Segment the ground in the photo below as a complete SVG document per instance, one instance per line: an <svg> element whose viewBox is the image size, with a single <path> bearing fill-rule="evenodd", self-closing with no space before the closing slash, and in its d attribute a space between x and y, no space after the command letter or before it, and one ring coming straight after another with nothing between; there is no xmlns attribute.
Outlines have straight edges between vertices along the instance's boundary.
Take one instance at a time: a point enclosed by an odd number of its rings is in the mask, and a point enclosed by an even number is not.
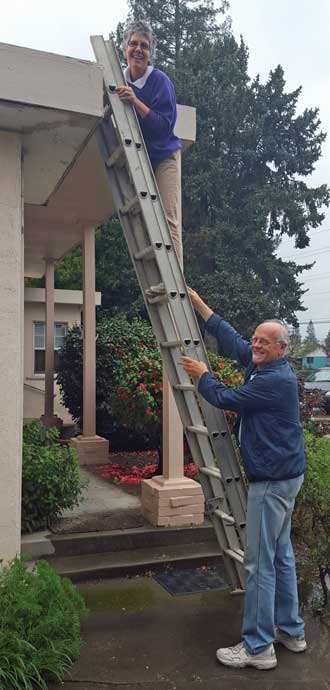
<svg viewBox="0 0 330 690"><path fill-rule="evenodd" d="M71 678L62 684L50 685L49 690L149 690L257 690L330 690L329 626L309 611L305 611L308 651L299 655L277 646L278 668L268 672L251 669L236 670L224 667L215 660L216 647L235 644L240 638L240 624L243 600L241 596L232 596L226 591L172 597L150 577L135 577L128 579L116 579L78 586L92 612L83 625L84 644L81 656L73 668Z"/></svg>

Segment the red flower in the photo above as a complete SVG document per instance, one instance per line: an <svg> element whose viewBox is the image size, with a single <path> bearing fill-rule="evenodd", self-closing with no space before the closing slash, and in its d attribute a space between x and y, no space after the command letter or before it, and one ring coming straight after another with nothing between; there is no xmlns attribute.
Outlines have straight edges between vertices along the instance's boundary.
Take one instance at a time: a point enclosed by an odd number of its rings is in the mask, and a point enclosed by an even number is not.
<svg viewBox="0 0 330 690"><path fill-rule="evenodd" d="M145 390L145 386L142 382L141 384L140 382L139 387L141 390Z"/></svg>
<svg viewBox="0 0 330 690"><path fill-rule="evenodd" d="M228 380L226 379L223 380L224 385L228 385Z"/></svg>
<svg viewBox="0 0 330 690"><path fill-rule="evenodd" d="M148 417L151 413L151 412L150 408L145 408L145 413Z"/></svg>
<svg viewBox="0 0 330 690"><path fill-rule="evenodd" d="M220 363L219 366L219 368L224 369L222 368L226 368L225 367L224 363Z"/></svg>

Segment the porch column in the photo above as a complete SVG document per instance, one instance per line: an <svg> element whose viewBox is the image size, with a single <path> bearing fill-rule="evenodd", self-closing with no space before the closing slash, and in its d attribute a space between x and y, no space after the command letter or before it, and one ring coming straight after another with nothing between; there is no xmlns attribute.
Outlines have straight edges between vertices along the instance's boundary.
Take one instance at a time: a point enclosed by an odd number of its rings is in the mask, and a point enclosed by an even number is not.
<svg viewBox="0 0 330 690"><path fill-rule="evenodd" d="M46 427L61 426L61 420L54 413L54 323L55 319L54 278L54 261L51 257L46 260L45 281L45 319L46 323L45 344L45 399L44 414L41 419Z"/></svg>
<svg viewBox="0 0 330 690"><path fill-rule="evenodd" d="M24 202L22 184L21 143L19 134L0 132L0 158L1 162L0 183L0 320L1 326L0 349L0 422L2 437L0 471L0 558L4 564L20 553L21 527L21 468L23 405L23 306L24 302L23 257L24 244L23 225Z"/></svg>
<svg viewBox="0 0 330 690"><path fill-rule="evenodd" d="M109 450L109 442L96 434L96 326L95 303L95 229L90 227L84 229L83 236L83 424L82 435L72 440L72 442L78 453L80 464L101 464L107 461Z"/></svg>

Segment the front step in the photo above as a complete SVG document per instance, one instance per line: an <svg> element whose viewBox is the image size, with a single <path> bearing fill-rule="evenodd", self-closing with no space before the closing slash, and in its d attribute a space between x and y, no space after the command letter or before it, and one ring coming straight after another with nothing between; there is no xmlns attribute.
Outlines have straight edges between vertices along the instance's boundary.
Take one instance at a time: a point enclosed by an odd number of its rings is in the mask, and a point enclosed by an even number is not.
<svg viewBox="0 0 330 690"><path fill-rule="evenodd" d="M202 542L209 543L210 547L219 551L219 547L211 523L206 523L200 526L174 527L141 527L122 530L109 530L94 532L49 535L54 550L52 554L56 557L76 556L80 555L141 549L185 544L188 547Z"/></svg>
<svg viewBox="0 0 330 690"><path fill-rule="evenodd" d="M203 543L181 544L161 547L157 546L121 551L114 551L102 553L63 557L59 558L52 556L47 558L48 562L61 576L70 578L73 582L84 581L90 579L111 578L144 573L160 566L175 565L182 567L189 567L207 564L212 566L223 562L217 542L213 548L209 542Z"/></svg>

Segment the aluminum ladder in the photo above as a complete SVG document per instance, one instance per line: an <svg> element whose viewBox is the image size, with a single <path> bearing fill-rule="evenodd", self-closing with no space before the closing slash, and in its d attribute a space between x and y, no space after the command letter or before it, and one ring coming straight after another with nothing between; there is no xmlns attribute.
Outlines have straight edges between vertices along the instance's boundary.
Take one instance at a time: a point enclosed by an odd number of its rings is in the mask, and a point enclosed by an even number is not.
<svg viewBox="0 0 330 690"><path fill-rule="evenodd" d="M197 388L178 361L182 354L209 364L194 310L187 292L187 286L172 241L161 200L135 112L129 103L123 103L115 93L116 87L126 83L113 40L105 41L102 36L92 36L91 40L97 62L103 67L105 106L105 116L95 132L104 164L114 205L118 214L154 331L172 388L194 463L198 466L207 512L212 520L223 557L228 578L235 591L244 590L244 575L243 564L246 517L246 489L237 456L223 412L206 402L198 393ZM161 282L165 285L165 294L148 297L145 291Z"/></svg>

